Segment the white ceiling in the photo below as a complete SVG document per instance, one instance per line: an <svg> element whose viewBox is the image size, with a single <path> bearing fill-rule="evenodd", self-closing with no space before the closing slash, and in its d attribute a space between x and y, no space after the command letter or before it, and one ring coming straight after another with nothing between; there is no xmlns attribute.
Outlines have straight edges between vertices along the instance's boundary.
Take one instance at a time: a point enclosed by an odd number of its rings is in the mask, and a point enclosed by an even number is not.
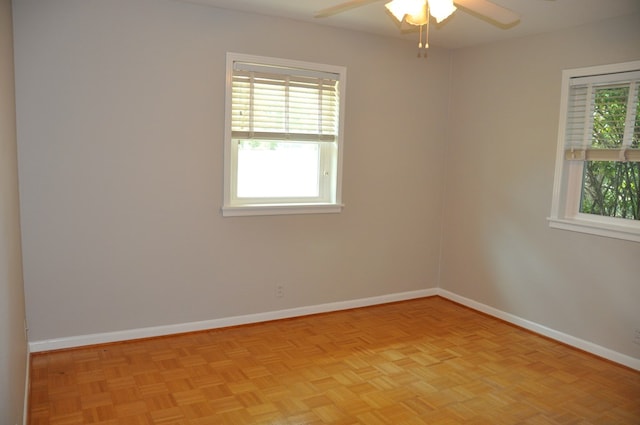
<svg viewBox="0 0 640 425"><path fill-rule="evenodd" d="M430 45L447 48L460 48L505 39L537 34L590 23L623 15L638 14L640 23L640 0L491 0L495 3L520 14L521 19L518 24L508 29L499 28L492 24L459 9L452 17L438 25L431 25L429 39ZM387 36L404 38L417 42L417 34L402 32L384 7L385 0L376 1L331 17L318 19L314 17L315 12L327 7L339 4L347 0L179 0L224 8L282 17L336 27L344 28Z"/></svg>

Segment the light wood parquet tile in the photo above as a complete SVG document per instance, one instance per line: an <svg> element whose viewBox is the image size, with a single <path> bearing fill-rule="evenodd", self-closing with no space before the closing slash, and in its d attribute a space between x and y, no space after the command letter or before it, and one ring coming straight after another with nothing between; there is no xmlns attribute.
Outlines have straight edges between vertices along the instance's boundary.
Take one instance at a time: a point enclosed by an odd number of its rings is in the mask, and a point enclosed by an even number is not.
<svg viewBox="0 0 640 425"><path fill-rule="evenodd" d="M231 328L36 354L32 355L29 419L30 425L51 424L139 425L158 424L174 425L249 424L291 425L506 424L640 424L640 373L544 338L437 297Z"/></svg>

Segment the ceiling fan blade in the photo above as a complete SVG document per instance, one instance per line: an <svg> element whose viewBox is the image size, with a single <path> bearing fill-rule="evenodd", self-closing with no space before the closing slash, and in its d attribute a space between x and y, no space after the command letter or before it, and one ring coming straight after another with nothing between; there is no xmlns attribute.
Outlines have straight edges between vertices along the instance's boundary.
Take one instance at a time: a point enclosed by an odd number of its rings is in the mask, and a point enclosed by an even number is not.
<svg viewBox="0 0 640 425"><path fill-rule="evenodd" d="M353 0L323 9L315 13L314 18L322 18L331 16L348 10L354 8L366 5L367 4L379 1L380 0Z"/></svg>
<svg viewBox="0 0 640 425"><path fill-rule="evenodd" d="M483 16L504 26L510 26L516 24L520 19L519 15L508 9L486 0L454 0L455 4L473 13Z"/></svg>

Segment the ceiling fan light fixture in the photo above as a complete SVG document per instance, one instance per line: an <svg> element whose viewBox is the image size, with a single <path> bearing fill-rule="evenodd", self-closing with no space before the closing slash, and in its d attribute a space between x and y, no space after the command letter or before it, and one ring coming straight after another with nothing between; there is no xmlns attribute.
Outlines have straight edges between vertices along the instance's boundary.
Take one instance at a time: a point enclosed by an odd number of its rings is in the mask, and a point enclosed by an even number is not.
<svg viewBox="0 0 640 425"><path fill-rule="evenodd" d="M421 25L425 23L426 17L426 0L393 0L385 4L385 6L394 17L400 22L406 21L408 23L414 25Z"/></svg>
<svg viewBox="0 0 640 425"><path fill-rule="evenodd" d="M510 27L517 24L520 20L519 16L512 11L496 4L491 0L386 0L385 7L401 25L405 23L419 27L419 41L418 46L419 50L418 57L422 56L426 57L426 50L429 46L429 22L432 15L438 24L451 16L457 9L453 2L461 4L468 11L487 18L490 22L494 22L505 27ZM378 0L343 0L343 3L322 10L316 13L317 18L331 16L349 9L374 2Z"/></svg>
<svg viewBox="0 0 640 425"><path fill-rule="evenodd" d="M399 22L405 21L412 25L425 25L428 18L427 15L427 0L392 0L384 5ZM456 9L452 0L428 0L430 15L434 17L438 23L449 17Z"/></svg>
<svg viewBox="0 0 640 425"><path fill-rule="evenodd" d="M436 20L439 23L448 18L451 14L457 10L456 6L453 4L453 0L429 0L429 5L430 13Z"/></svg>

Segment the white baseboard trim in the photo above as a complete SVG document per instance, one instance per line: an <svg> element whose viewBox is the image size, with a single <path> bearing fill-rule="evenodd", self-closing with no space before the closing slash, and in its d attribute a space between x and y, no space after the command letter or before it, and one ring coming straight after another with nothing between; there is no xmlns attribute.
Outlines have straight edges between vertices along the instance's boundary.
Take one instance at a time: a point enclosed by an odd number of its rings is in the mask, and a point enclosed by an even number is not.
<svg viewBox="0 0 640 425"><path fill-rule="evenodd" d="M633 369L640 370L640 360L558 331L489 306L440 288L427 289L352 300L342 301L275 311L194 322L85 335L29 342L29 351L32 353L137 339L228 327L269 321L370 306L437 295L541 335ZM27 370L27 383L29 378Z"/></svg>
<svg viewBox="0 0 640 425"><path fill-rule="evenodd" d="M502 311L476 301L442 289L438 289L437 294L442 297L463 305L475 310L508 322L541 335L587 352L611 361L628 367L635 370L640 370L640 359L629 356L581 339L558 331L536 323Z"/></svg>
<svg viewBox="0 0 640 425"><path fill-rule="evenodd" d="M35 341L29 342L29 348L32 353L129 340L205 330L256 323L302 316L376 305L438 295L437 288L412 291L359 299L322 304L275 311L194 322L126 330Z"/></svg>

